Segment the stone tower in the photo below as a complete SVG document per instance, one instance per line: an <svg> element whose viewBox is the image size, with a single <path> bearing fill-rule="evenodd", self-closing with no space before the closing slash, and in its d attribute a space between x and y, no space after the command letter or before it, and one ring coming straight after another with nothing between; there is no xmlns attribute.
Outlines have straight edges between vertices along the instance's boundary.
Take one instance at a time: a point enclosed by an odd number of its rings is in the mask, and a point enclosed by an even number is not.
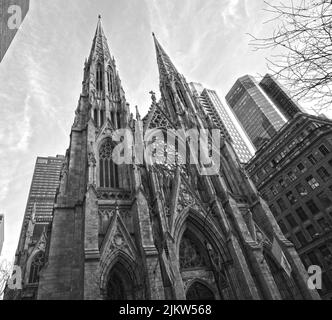
<svg viewBox="0 0 332 320"><path fill-rule="evenodd" d="M138 111L135 119L129 110L114 59L111 55L99 20L90 55L85 63L83 86L70 136L70 146L67 153L55 206L53 223L46 256L46 263L40 272L38 292L38 299L104 299L108 300L165 299L187 299L192 300L217 299L319 299L317 293L307 289L307 274L292 244L285 239L266 203L260 196L240 164L231 144L221 136L220 159L220 169L213 175L203 175L201 165L189 163L188 154L184 155L184 162L171 164L166 163L150 164L138 151L153 136L152 130L158 128L160 132L195 129L200 132L212 130L212 123L197 99L193 96L185 79L177 70L169 57L154 36L160 79L161 99L158 103L152 91L152 105L148 114L142 121ZM118 164L112 155L119 142L114 135L119 128L135 137L135 148L129 148L129 162ZM179 155L172 146L180 145L188 147L189 153L193 154L190 143L179 138L177 144L167 143L167 154Z"/></svg>

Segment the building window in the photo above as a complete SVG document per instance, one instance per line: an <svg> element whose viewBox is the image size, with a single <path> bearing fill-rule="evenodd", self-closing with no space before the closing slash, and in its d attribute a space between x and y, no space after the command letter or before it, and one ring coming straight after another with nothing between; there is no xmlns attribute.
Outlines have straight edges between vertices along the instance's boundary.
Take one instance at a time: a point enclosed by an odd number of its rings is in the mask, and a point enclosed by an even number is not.
<svg viewBox="0 0 332 320"><path fill-rule="evenodd" d="M321 266L321 264L319 260L314 252L312 252L308 254L308 258L309 258L312 264L312 265Z"/></svg>
<svg viewBox="0 0 332 320"><path fill-rule="evenodd" d="M309 200L311 201L306 202L307 205L312 214L315 215L319 213L320 211L319 209L313 200Z"/></svg>
<svg viewBox="0 0 332 320"><path fill-rule="evenodd" d="M117 128L120 129L121 129L121 115L118 111L117 116Z"/></svg>
<svg viewBox="0 0 332 320"><path fill-rule="evenodd" d="M44 252L39 252L34 258L30 268L29 283L31 284L35 284L39 282L39 278L40 272L45 263L45 256Z"/></svg>
<svg viewBox="0 0 332 320"><path fill-rule="evenodd" d="M305 173L307 170L305 166L301 163L297 166L297 167L301 173Z"/></svg>
<svg viewBox="0 0 332 320"><path fill-rule="evenodd" d="M332 201L331 200L323 191L322 193L318 194L317 197L321 203L324 207L325 208L327 208L331 206L332 205Z"/></svg>
<svg viewBox="0 0 332 320"><path fill-rule="evenodd" d="M298 193L301 197L307 196L308 194L308 192L306 188L301 184L300 184L296 186L296 189Z"/></svg>
<svg viewBox="0 0 332 320"><path fill-rule="evenodd" d="M286 195L289 201L292 205L296 203L297 203L297 199L296 198L293 194L294 193L290 191L290 193L289 191Z"/></svg>
<svg viewBox="0 0 332 320"><path fill-rule="evenodd" d="M112 157L112 150L113 152L112 142L109 138L102 146L100 150L99 157L100 163L99 161L100 169L99 171L100 175L100 187L103 188L119 188L119 179L118 166L113 162Z"/></svg>
<svg viewBox="0 0 332 320"><path fill-rule="evenodd" d="M286 188L287 186L284 179L282 177L279 181L279 183L282 188Z"/></svg>
<svg viewBox="0 0 332 320"><path fill-rule="evenodd" d="M103 90L103 75L102 68L101 64L99 64L97 65L96 76L96 88L98 93L102 92Z"/></svg>
<svg viewBox="0 0 332 320"><path fill-rule="evenodd" d="M309 176L306 180L310 187L314 190L318 188L319 186L320 188L320 185L316 179L312 176Z"/></svg>
<svg viewBox="0 0 332 320"><path fill-rule="evenodd" d="M295 210L297 214L303 223L304 222L308 220L308 216L307 215L302 207L299 208Z"/></svg>
<svg viewBox="0 0 332 320"><path fill-rule="evenodd" d="M326 218L322 218L317 221L319 225L322 229L323 231L327 231L329 228L329 226L325 219Z"/></svg>
<svg viewBox="0 0 332 320"><path fill-rule="evenodd" d="M112 74L112 72L111 68L109 68L107 73L108 85L108 89L109 93L112 93L113 91Z"/></svg>
<svg viewBox="0 0 332 320"><path fill-rule="evenodd" d="M298 178L297 177L293 171L292 171L288 173L288 178L289 176L290 181L294 181Z"/></svg>
<svg viewBox="0 0 332 320"><path fill-rule="evenodd" d="M329 180L330 176L329 172L323 167L321 167L317 172L317 173L321 179L325 182Z"/></svg>
<svg viewBox="0 0 332 320"><path fill-rule="evenodd" d="M322 145L319 149L319 150L323 156L326 156L330 153L328 149L325 145Z"/></svg>
<svg viewBox="0 0 332 320"><path fill-rule="evenodd" d="M299 242L300 243L302 247L306 246L308 243L305 237L302 232L298 232L297 234L296 232L296 237Z"/></svg>
<svg viewBox="0 0 332 320"><path fill-rule="evenodd" d="M323 246L319 248L319 250L323 257L327 265L331 266L332 264L332 256L331 252L327 246Z"/></svg>
<svg viewBox="0 0 332 320"><path fill-rule="evenodd" d="M286 219L287 221L292 228L294 228L298 226L298 225L295 220L293 216L289 215L286 217Z"/></svg>
<svg viewBox="0 0 332 320"><path fill-rule="evenodd" d="M311 237L312 238L314 239L317 235L317 232L314 226L313 225L309 225L306 229L309 234Z"/></svg>
<svg viewBox="0 0 332 320"><path fill-rule="evenodd" d="M308 158L308 159L312 165L318 164L317 163L317 159L312 155L311 154Z"/></svg>
<svg viewBox="0 0 332 320"><path fill-rule="evenodd" d="M277 202L281 210L282 211L288 210L287 209L287 208L284 201L282 200L284 199L278 199Z"/></svg>

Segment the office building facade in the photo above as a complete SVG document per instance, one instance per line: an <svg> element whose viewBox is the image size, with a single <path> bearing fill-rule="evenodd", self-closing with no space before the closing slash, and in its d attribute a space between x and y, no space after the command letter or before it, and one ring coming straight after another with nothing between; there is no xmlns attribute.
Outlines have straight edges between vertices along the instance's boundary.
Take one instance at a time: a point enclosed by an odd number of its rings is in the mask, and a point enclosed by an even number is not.
<svg viewBox="0 0 332 320"><path fill-rule="evenodd" d="M226 108L221 101L216 91L205 88L201 84L197 83L189 83L189 86L194 95L196 94L200 102L209 116L221 131L228 140L232 143L237 155L242 163L247 163L251 159L253 155L250 151L247 145L239 132L230 116L226 110Z"/></svg>
<svg viewBox="0 0 332 320"><path fill-rule="evenodd" d="M262 149L258 151L256 155L246 167L248 174L254 182L262 196L267 202L280 227L287 239L294 244L306 268L312 265L320 266L323 271L323 289L318 291L324 299L332 299L332 120L300 113L292 120Z"/></svg>
<svg viewBox="0 0 332 320"><path fill-rule="evenodd" d="M15 265L20 266L22 270L23 279L23 284L29 283L26 267L29 257L42 248L45 248L48 235L53 218L53 211L57 193L60 183L60 174L65 160L64 156L59 155L55 157L37 157L31 185L24 217L18 246L15 258ZM36 294L36 286L32 285L23 285L23 289L20 296L25 299L33 299ZM41 263L44 259L41 257L39 262Z"/></svg>
<svg viewBox="0 0 332 320"><path fill-rule="evenodd" d="M274 104L280 111L287 120L290 120L294 118L296 114L304 112L300 105L293 99L288 91L270 74L266 74L259 84L259 85L272 101Z"/></svg>
<svg viewBox="0 0 332 320"><path fill-rule="evenodd" d="M231 109L234 113L252 142L254 146L258 149L278 132L285 124L286 120L273 104L271 100L266 96L256 81L252 76L247 75L238 79L235 84L226 96L226 100Z"/></svg>

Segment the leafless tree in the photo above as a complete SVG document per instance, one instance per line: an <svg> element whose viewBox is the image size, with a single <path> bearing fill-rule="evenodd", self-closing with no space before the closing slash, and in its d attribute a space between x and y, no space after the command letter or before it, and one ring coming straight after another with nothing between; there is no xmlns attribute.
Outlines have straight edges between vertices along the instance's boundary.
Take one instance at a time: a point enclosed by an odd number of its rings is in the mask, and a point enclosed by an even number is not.
<svg viewBox="0 0 332 320"><path fill-rule="evenodd" d="M10 263L6 260L0 260L0 300L2 299L6 285L8 281L11 276L12 271L13 267L11 263Z"/></svg>
<svg viewBox="0 0 332 320"><path fill-rule="evenodd" d="M327 109L331 110L332 96L332 0L285 0L276 4L276 1L269 0L265 1L267 13L272 16L264 24L275 24L273 34L265 38L259 38L251 35L252 39L250 44L257 50L264 49L272 49L273 55L268 60L268 65L271 72L289 88L294 99L306 102L310 102L312 109L318 113Z"/></svg>

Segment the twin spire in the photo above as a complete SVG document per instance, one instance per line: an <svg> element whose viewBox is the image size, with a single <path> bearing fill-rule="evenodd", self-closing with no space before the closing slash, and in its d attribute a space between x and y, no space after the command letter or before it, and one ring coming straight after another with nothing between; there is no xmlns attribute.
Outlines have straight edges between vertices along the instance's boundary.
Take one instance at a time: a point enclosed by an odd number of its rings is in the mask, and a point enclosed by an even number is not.
<svg viewBox="0 0 332 320"><path fill-rule="evenodd" d="M111 58L111 56L107 41L107 39L103 30L102 23L102 18L100 14L98 17L98 22L96 32L94 37L90 55L89 59L90 63L93 58L102 59L106 59ZM159 70L161 76L164 75L177 74L178 72L170 58L160 44L157 39L154 33L152 33L154 40Z"/></svg>

